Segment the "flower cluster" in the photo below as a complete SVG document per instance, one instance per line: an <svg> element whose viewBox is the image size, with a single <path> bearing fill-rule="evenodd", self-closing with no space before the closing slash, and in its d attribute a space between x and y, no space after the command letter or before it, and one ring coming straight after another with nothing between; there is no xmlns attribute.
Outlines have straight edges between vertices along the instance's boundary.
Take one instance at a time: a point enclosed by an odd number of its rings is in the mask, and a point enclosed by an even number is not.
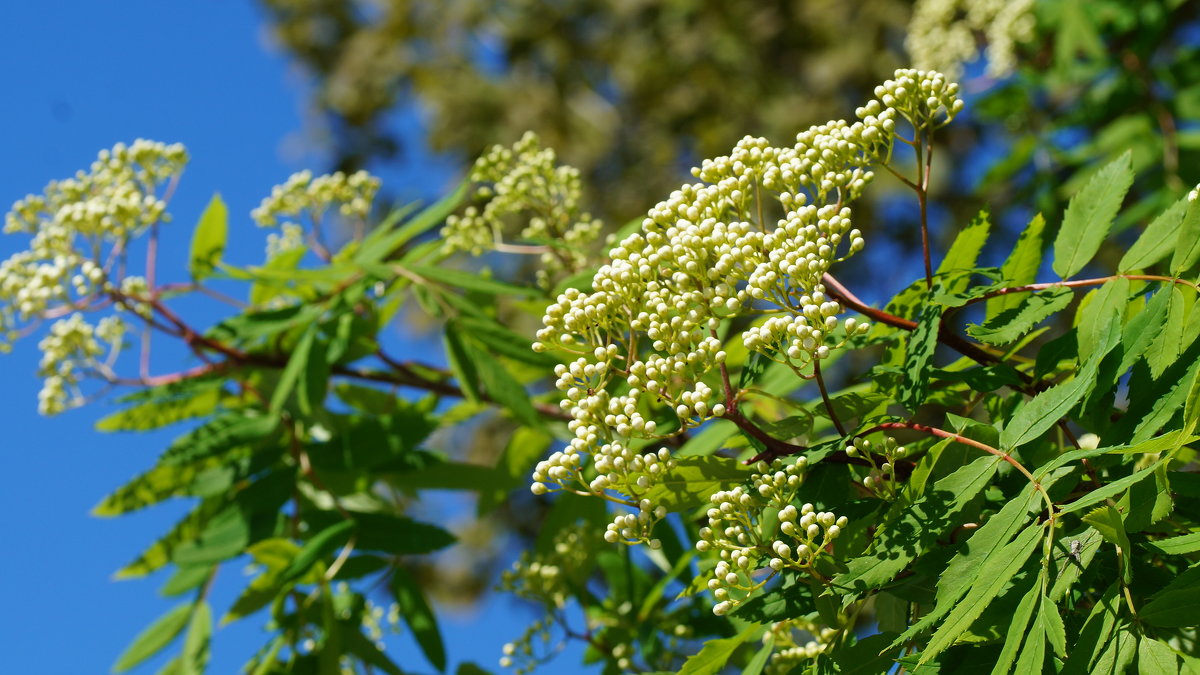
<svg viewBox="0 0 1200 675"><path fill-rule="evenodd" d="M510 570L502 572L499 588L523 598L536 601L553 608L561 608L570 594L569 588L571 578L577 570L583 569L591 554L592 544L587 534L594 533L581 524L565 529L556 536L552 551L536 556L530 556L528 552L523 552L519 560L515 562Z"/></svg>
<svg viewBox="0 0 1200 675"><path fill-rule="evenodd" d="M829 627L822 627L804 616L774 623L768 632L764 634L764 640L773 636L776 648L763 672L769 675L785 675L792 672L804 662L813 659L825 650L838 631Z"/></svg>
<svg viewBox="0 0 1200 675"><path fill-rule="evenodd" d="M484 202L482 207L469 206L463 215L449 217L441 233L446 251L465 251L477 256L488 250L536 253L540 254L539 283L547 287L553 277L581 270L589 258L585 250L599 235L602 223L580 209L581 189L579 171L572 167L558 164L555 150L541 147L537 136L529 132L510 148L497 145L477 160L469 178L477 186L474 197ZM538 246L511 246L505 243L504 236L515 234L518 239Z"/></svg>
<svg viewBox="0 0 1200 675"><path fill-rule="evenodd" d="M364 224L380 186L379 179L362 170L348 175L342 172L314 177L311 171L306 170L291 175L284 184L274 186L271 193L250 213L256 223L263 227L282 226L282 236L268 238L268 257L301 246L303 227L295 222L279 220L288 217L298 217L306 211L313 225L313 234L317 238L322 221L329 210L336 205L336 214L343 218L355 220L359 226Z"/></svg>
<svg viewBox="0 0 1200 675"><path fill-rule="evenodd" d="M1014 69L1016 44L1031 40L1036 26L1033 11L1034 0L919 0L915 5L906 40L906 49L919 67L936 69L958 78L962 63L973 60L977 53L977 33L986 37L987 74L997 77L1005 75Z"/></svg>
<svg viewBox="0 0 1200 675"><path fill-rule="evenodd" d="M498 590L510 592L522 598L537 602L545 607L547 615L527 628L518 639L504 645L500 665L506 668L515 667L517 673L528 673L540 663L534 649L535 638L548 645L550 639L550 630L554 622L554 612L562 609L571 593L571 586L582 582L578 572L588 569L586 564L593 554L594 531L581 523L563 530L556 536L551 551L534 556L525 551L509 570L502 572Z"/></svg>
<svg viewBox="0 0 1200 675"><path fill-rule="evenodd" d="M718 491L710 497L711 507L707 510L708 525L700 530L696 548L702 552L716 551L719 559L706 584L718 602L713 608L714 614L723 615L742 602L777 572L788 569L804 572L811 570L814 561L830 545L847 523L847 519L828 512L818 512L808 502L797 509L793 502L802 483L806 460L801 456L794 464L772 467L761 462L748 487L738 486L726 491ZM755 579L764 562L773 572L765 579Z"/></svg>
<svg viewBox="0 0 1200 675"><path fill-rule="evenodd" d="M876 447L866 438L856 437L846 446L845 451L849 457L865 459L870 465L869 475L863 479L863 486L882 499L891 499L895 497L897 489L894 472L894 463L908 455L908 449L898 444L894 438L886 436L881 447Z"/></svg>
<svg viewBox="0 0 1200 675"><path fill-rule="evenodd" d="M32 234L29 247L0 262L0 349L8 349L21 322L39 318L57 305L82 304L88 297L108 291L110 259L104 255L106 246L115 252L123 249L127 241L152 225L166 221L167 194L159 195L161 186L178 178L189 157L181 145L138 140L129 145L119 144L100 153L88 172L80 171L74 177L49 183L41 195L31 195L15 203L5 219L5 232Z"/></svg>
<svg viewBox="0 0 1200 675"><path fill-rule="evenodd" d="M595 273L589 292L568 288L546 310L533 348L571 354L574 361L556 368L562 408L571 414L572 442L534 472L534 493L568 488L568 482L598 495L609 489L626 495L641 520L654 512L643 507L644 488L637 482L654 476L634 471L623 474L604 469L634 460L628 446L633 439L660 440L725 415L736 394L725 386L725 354L717 332L725 320L750 311L775 315L741 335L744 345L800 369L828 356L849 337L868 328L852 318L838 319L843 308L826 293L824 274L864 247L863 236L852 224L851 204L874 176L869 166L889 161L900 118L922 131L943 125L962 109L956 86L937 73L899 69L894 78L876 88L876 98L858 110L859 122L833 121L801 132L793 146L775 147L763 138L744 137L727 156L706 160L692 172L701 182L684 185L648 212L640 232L629 235L609 252L611 260ZM603 480L585 481L580 470L582 454L590 454ZM609 539L640 541L643 537L623 537L631 522L625 516L610 529ZM711 383L723 381L718 392Z"/></svg>
<svg viewBox="0 0 1200 675"><path fill-rule="evenodd" d="M118 317L104 317L96 327L87 323L78 312L69 317L55 322L46 336L40 341L39 346L43 353L38 374L44 378L43 386L39 394L39 412L44 415L53 415L64 411L82 399L78 386L85 371L96 367L99 358L106 351L101 341L109 343L115 351L119 349L126 328Z"/></svg>

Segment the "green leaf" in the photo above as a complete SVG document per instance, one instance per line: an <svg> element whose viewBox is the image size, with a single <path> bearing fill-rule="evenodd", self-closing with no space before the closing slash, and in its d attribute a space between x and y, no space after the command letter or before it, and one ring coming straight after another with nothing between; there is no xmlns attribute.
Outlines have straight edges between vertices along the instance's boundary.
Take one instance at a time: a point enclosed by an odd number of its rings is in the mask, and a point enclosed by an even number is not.
<svg viewBox="0 0 1200 675"><path fill-rule="evenodd" d="M1190 270L1200 259L1200 200L1195 201L1189 201L1188 206L1181 225L1170 267L1172 275L1181 276Z"/></svg>
<svg viewBox="0 0 1200 675"><path fill-rule="evenodd" d="M728 489L747 480L754 470L733 459L713 456L691 456L675 458L675 466L662 474L644 496L654 504L663 506L670 512L686 511L708 503L708 498L715 492Z"/></svg>
<svg viewBox="0 0 1200 675"><path fill-rule="evenodd" d="M1193 532L1195 533L1186 534L1155 541L1146 542L1145 545L1154 550L1167 555L1184 555L1200 551L1200 532Z"/></svg>
<svg viewBox="0 0 1200 675"><path fill-rule="evenodd" d="M689 657L676 675L717 675L726 665L733 654L749 637L761 628L756 624L751 624L734 637L710 640L706 642L699 652Z"/></svg>
<svg viewBox="0 0 1200 675"><path fill-rule="evenodd" d="M1065 657L1067 648L1066 637L1066 629L1056 604L1049 598L1044 595L1041 599L1040 619L1044 630L1045 637L1058 657Z"/></svg>
<svg viewBox="0 0 1200 675"><path fill-rule="evenodd" d="M742 675L761 675L767 663L775 648L774 639L774 635L769 635L763 645L742 671Z"/></svg>
<svg viewBox="0 0 1200 675"><path fill-rule="evenodd" d="M198 281L211 276L222 256L226 244L228 229L228 209L219 194L214 194L202 215L194 231L189 256L189 271L193 279Z"/></svg>
<svg viewBox="0 0 1200 675"><path fill-rule="evenodd" d="M741 620L757 623L775 622L809 614L815 611L813 590L803 578L794 573L784 573L782 582L767 592L750 598L735 609L732 615Z"/></svg>
<svg viewBox="0 0 1200 675"><path fill-rule="evenodd" d="M1106 337L1109 329L1107 322L1112 321L1115 316L1119 322L1124 315L1130 292L1130 280L1124 277L1109 280L1088 296L1080 306L1080 317L1077 327L1078 360L1085 363Z"/></svg>
<svg viewBox="0 0 1200 675"><path fill-rule="evenodd" d="M218 456L229 450L263 441L269 438L276 432L278 425L278 418L270 416L249 417L241 413L234 413L213 419L173 441L160 458L160 463L181 465L193 462L203 458Z"/></svg>
<svg viewBox="0 0 1200 675"><path fill-rule="evenodd" d="M453 534L434 524L417 521L406 517L380 513L370 513L351 511L350 513L358 528L355 537L355 549L407 555L431 553L453 544L456 540ZM338 512L320 512L309 515L308 520L314 528L328 527L344 520Z"/></svg>
<svg viewBox="0 0 1200 675"><path fill-rule="evenodd" d="M449 366L463 393L465 399L470 402L476 403L482 400L479 388L479 376L477 367L466 345L465 337L455 322L451 321L446 324L443 336L443 342Z"/></svg>
<svg viewBox="0 0 1200 675"><path fill-rule="evenodd" d="M1017 656L1026 636L1029 623L1042 598L1040 578L1032 577L1028 581L1028 589L1017 606L1008 629L1003 646L992 671L992 675L1006 675L1011 669L1014 660Z"/></svg>
<svg viewBox="0 0 1200 675"><path fill-rule="evenodd" d="M928 662L954 643L983 612L990 603L1011 580L1024 564L1039 542L1041 533L1041 527L1028 527L1013 541L1004 547L999 553L984 560L978 579L930 639L920 657L920 663Z"/></svg>
<svg viewBox="0 0 1200 675"><path fill-rule="evenodd" d="M1077 274L1094 256L1108 233L1114 219L1134 178L1131 163L1132 152L1127 151L1118 158L1098 171L1069 202L1062 225L1054 242L1054 254L1053 269L1063 280Z"/></svg>
<svg viewBox="0 0 1200 675"><path fill-rule="evenodd" d="M162 616L141 632L118 658L112 669L115 674L130 670L166 647L183 631L191 616L193 605L189 602L177 606Z"/></svg>
<svg viewBox="0 0 1200 675"><path fill-rule="evenodd" d="M960 230L936 271L939 276L946 276L955 271L974 271L978 256L986 242L990 231L990 221L988 209L984 208L965 227ZM960 293L969 283L970 279L969 273L946 283L945 293Z"/></svg>
<svg viewBox="0 0 1200 675"><path fill-rule="evenodd" d="M1137 657L1140 673L1152 673L1160 675L1170 675L1179 672L1179 661L1173 649L1163 642L1143 635L1139 637Z"/></svg>
<svg viewBox="0 0 1200 675"><path fill-rule="evenodd" d="M1174 364L1186 347L1184 339L1187 317L1195 302L1195 293L1189 289L1185 291L1178 285L1173 285L1170 289L1170 294L1166 312L1167 316L1162 328L1150 345L1146 353L1146 358L1153 378L1158 379L1167 368Z"/></svg>
<svg viewBox="0 0 1200 675"><path fill-rule="evenodd" d="M208 603L201 599L196 606L189 623L180 661L180 673L187 675L198 675L204 671L209 659L209 649L213 626L212 612Z"/></svg>
<svg viewBox="0 0 1200 675"><path fill-rule="evenodd" d="M182 395L148 400L107 416L96 422L95 427L98 431L106 432L125 431L145 431L170 425L186 420L207 416L215 411L223 394L222 383L217 381L207 383L207 386L186 391Z"/></svg>
<svg viewBox="0 0 1200 675"><path fill-rule="evenodd" d="M1128 371L1164 330L1168 307L1173 294L1172 287L1164 287L1154 294L1141 311L1128 321L1122 335L1122 361L1117 370L1118 377Z"/></svg>
<svg viewBox="0 0 1200 675"><path fill-rule="evenodd" d="M1044 626L1039 615L1032 625L1032 629L1027 635L1016 665L1016 673L1044 673L1046 637Z"/></svg>
<svg viewBox="0 0 1200 675"><path fill-rule="evenodd" d="M1179 238L1179 230L1189 203L1185 195L1156 217L1123 256L1118 264L1118 270L1123 273L1145 269L1165 258L1175 248Z"/></svg>
<svg viewBox="0 0 1200 675"><path fill-rule="evenodd" d="M1071 288L1053 287L1043 291L1030 294L1016 306L1003 312L978 326L968 326L967 333L980 341L994 345L1003 345L1018 340L1047 318L1069 305L1074 296Z"/></svg>
<svg viewBox="0 0 1200 675"><path fill-rule="evenodd" d="M1001 449L1012 450L1039 437L1064 417L1088 392L1095 383L1101 361L1116 344L1119 338L1120 322L1114 315L1107 333L1074 379L1047 389L1024 404L1009 421L1001 433L1000 441Z"/></svg>
<svg viewBox="0 0 1200 675"><path fill-rule="evenodd" d="M1185 588L1171 588L1158 593L1138 611L1138 619L1153 626L1173 628L1200 626L1200 612L1196 611L1200 603L1200 587L1193 585Z"/></svg>
<svg viewBox="0 0 1200 675"><path fill-rule="evenodd" d="M516 285L482 276L477 273L472 273L441 266L437 267L418 265L409 265L409 271L437 284L459 288L469 291L476 291L487 295L500 296L535 297L540 295L541 291L536 288Z"/></svg>
<svg viewBox="0 0 1200 675"><path fill-rule="evenodd" d="M395 210L363 243L354 258L359 262L380 262L389 258L403 245L445 221L446 217L461 205L469 191L470 181L465 179L454 191L414 216L398 228L394 227L396 223L411 211L411 205Z"/></svg>
<svg viewBox="0 0 1200 675"><path fill-rule="evenodd" d="M171 560L180 565L197 565L215 563L234 557L241 553L249 541L250 529L248 520L238 504L231 504L213 517L195 539L181 542L171 555Z"/></svg>
<svg viewBox="0 0 1200 675"><path fill-rule="evenodd" d="M911 411L915 411L926 398L933 355L936 348L939 329L944 308L940 305L930 302L923 307L915 328L908 339L907 348L903 369L904 376L900 384L899 399L902 404Z"/></svg>
<svg viewBox="0 0 1200 675"><path fill-rule="evenodd" d="M304 545L292 560L281 576L281 582L286 583L294 581L305 575L317 561L324 557L334 548L345 543L356 526L354 520L342 520L342 521L325 528L306 541Z"/></svg>
<svg viewBox="0 0 1200 675"><path fill-rule="evenodd" d="M272 416L279 415L293 390L309 368L308 363L312 354L317 332L317 324L312 324L302 335L293 350L279 378L271 398L270 411Z"/></svg>
<svg viewBox="0 0 1200 675"><path fill-rule="evenodd" d="M471 358L487 396L493 401L509 410L518 421L529 426L541 426L542 422L540 417L533 405L525 388L510 374L501 361L481 350L469 339L463 343ZM449 322L447 326L447 331L452 328Z"/></svg>
<svg viewBox="0 0 1200 675"><path fill-rule="evenodd" d="M395 568L391 581L391 589L400 608L401 614L410 628L427 659L440 671L444 671L446 666L446 655L442 639L435 615L429 606L419 586L407 571L402 568Z"/></svg>
<svg viewBox="0 0 1200 675"><path fill-rule="evenodd" d="M200 566L179 566L173 574L159 591L160 595L170 597L179 595L195 588L208 579L212 572L212 566L202 565Z"/></svg>
<svg viewBox="0 0 1200 675"><path fill-rule="evenodd" d="M1040 213L1035 215L1018 239L1013 250L1000 268L1003 280L1008 286L1019 286L1029 284L1034 282L1042 260L1042 244L1045 221ZM1017 307L1023 299L1019 294L1007 294L989 298L986 303L986 318L990 320L1007 310Z"/></svg>
<svg viewBox="0 0 1200 675"><path fill-rule="evenodd" d="M905 569L912 560L935 544L938 536L957 525L956 517L990 482L1001 460L990 455L977 459L938 481L919 500L903 509L897 516L877 531L873 552L847 561L847 571L835 577L832 583L846 595L853 593L858 594L880 587Z"/></svg>

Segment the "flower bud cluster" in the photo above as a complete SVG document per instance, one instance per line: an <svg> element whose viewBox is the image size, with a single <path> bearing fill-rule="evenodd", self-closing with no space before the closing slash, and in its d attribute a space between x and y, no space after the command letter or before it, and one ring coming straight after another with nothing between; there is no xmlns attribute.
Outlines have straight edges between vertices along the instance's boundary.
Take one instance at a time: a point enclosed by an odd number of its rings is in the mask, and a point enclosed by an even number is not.
<svg viewBox="0 0 1200 675"><path fill-rule="evenodd" d="M526 599L540 602L549 609L561 608L569 595L569 578L579 570L584 569L592 552L594 532L581 525L563 529L556 537L551 551L533 556L526 550L509 570L502 572L498 588Z"/></svg>
<svg viewBox="0 0 1200 675"><path fill-rule="evenodd" d="M303 226L289 221L280 222L281 218L298 217L306 211L313 224L315 234L328 211L336 205L336 214L342 218L365 223L380 185L380 180L363 170L348 175L341 172L314 177L311 171L306 170L291 175L284 184L273 187L270 195L262 200L259 206L251 211L251 216L259 227L273 227L282 225L282 237L268 239L267 252L269 257L282 251L297 248L303 240Z"/></svg>
<svg viewBox="0 0 1200 675"><path fill-rule="evenodd" d="M962 70L961 65L975 59L978 45L977 34L986 36L987 75L1000 78L1012 71L1015 65L1016 44L1032 40L1037 23L1033 11L1034 0L917 0L909 26L905 45L914 62L920 67L936 69L958 78Z"/></svg>
<svg viewBox="0 0 1200 675"><path fill-rule="evenodd" d="M747 330L743 335L743 343L748 350L761 353L771 360L801 368L814 360L827 358L832 350L844 346L850 337L867 333L871 324L849 317L840 322L837 316L842 310L841 304L827 299L822 292L816 292L809 296L802 296L799 301L800 314L788 316L771 316L762 323ZM837 329L839 324L843 327L846 338L830 346L826 341L827 336Z"/></svg>
<svg viewBox="0 0 1200 675"><path fill-rule="evenodd" d="M707 510L708 525L700 529L696 549L702 552L716 551L719 559L706 584L717 601L713 609L715 614L722 615L730 611L766 582L754 580L760 570L768 566L771 571L767 578L784 569L807 571L847 524L847 520L832 513L816 511L812 504L804 504L798 509L793 503L802 484L807 461L801 457L790 465L760 463L748 485L717 492L710 497L711 507Z"/></svg>
<svg viewBox="0 0 1200 675"><path fill-rule="evenodd" d="M0 262L0 349L7 350L21 322L40 317L55 306L75 303L107 289L104 246L120 246L153 224L168 221L166 197L158 194L161 185L176 180L189 159L181 144L169 145L140 139L129 145L119 144L100 153L88 172L80 171L74 177L49 183L41 195L31 195L15 203L5 219L4 232L32 234L29 247Z"/></svg>
<svg viewBox="0 0 1200 675"><path fill-rule="evenodd" d="M532 672L539 664L543 660L535 654L534 645L536 639L548 650L550 639L550 630L555 620L548 616L534 622L526 628L520 637L502 646L502 654L498 664L503 668L513 668L516 675L525 675Z"/></svg>
<svg viewBox="0 0 1200 675"><path fill-rule="evenodd" d="M822 653L839 632L831 627L822 627L805 616L774 623L764 636L764 640L774 636L775 651L763 672L767 675L786 675L795 671L798 666Z"/></svg>
<svg viewBox="0 0 1200 675"><path fill-rule="evenodd" d="M510 148L497 145L477 160L469 178L478 185L474 197L485 202L482 207L468 207L462 216L450 216L441 232L446 251L466 251L477 257L485 251L504 247L504 235L516 234L518 239L546 245L540 253L539 283L548 287L551 278L562 273L572 273L582 268L588 259L584 250L598 238L602 224L580 208L581 186L579 171L573 167L558 164L555 150L541 147L538 136L529 131Z"/></svg>
<svg viewBox="0 0 1200 675"><path fill-rule="evenodd" d="M866 122L875 119L885 119L893 124L897 113L918 129L934 129L947 124L962 110L964 103L958 96L959 84L948 81L940 72L909 69L899 69L893 78L876 87L874 91L875 99L856 110L856 115Z"/></svg>
<svg viewBox="0 0 1200 675"><path fill-rule="evenodd" d="M633 497L625 503L637 508L637 513L619 513L607 527L604 538L609 543L625 542L630 544L644 542L654 549L660 548L660 541L651 537L654 526L667 515L666 508L655 505L646 497L665 474L675 467L676 463L666 448L653 452L638 454L619 442L608 444L606 453L596 455L593 467L597 475L588 482L581 470L582 456L577 448L579 438L573 444L541 461L535 467L531 489L534 494L541 495L556 490L586 491L596 495L612 490Z"/></svg>
<svg viewBox="0 0 1200 675"><path fill-rule="evenodd" d="M280 233L269 233L267 237L266 256L269 260L285 252L301 248L304 244L304 228L296 223L286 222L280 226Z"/></svg>
<svg viewBox="0 0 1200 675"><path fill-rule="evenodd" d="M83 398L79 392L79 382L86 372L97 364L99 359L106 351L101 342L107 342L118 350L125 331L124 325L118 317L105 317L97 327L87 323L81 314L76 313L67 318L56 321L51 327L48 334L38 343L43 353L39 366L38 374L44 378L43 386L39 394L39 412L44 415L55 415L77 404Z"/></svg>
<svg viewBox="0 0 1200 675"><path fill-rule="evenodd" d="M863 486L881 499L891 499L896 496L897 484L895 477L895 463L909 455L907 447L898 444L895 438L886 437L881 445L874 445L865 437L856 437L846 446L845 451L849 457L865 459L870 465L869 474L863 480Z"/></svg>
<svg viewBox="0 0 1200 675"><path fill-rule="evenodd" d="M839 317L843 307L829 298L822 278L832 265L863 249L863 235L853 227L850 206L874 175L868 167L889 159L900 115L924 126L946 121L961 109L956 87L937 73L902 70L877 90L878 99L859 109L860 122L833 121L799 133L794 146L775 147L763 138L744 137L727 156L706 160L692 172L701 182L684 185L648 212L640 230L611 248L609 261L594 274L590 291L567 289L546 310L532 349L569 353L574 361L556 368L562 408L571 414L571 447L555 464L565 463L563 476L579 470L578 454L591 454L601 475L616 456L628 461L625 448L633 439L659 439L725 415L729 391L714 392L708 384L727 359L716 333L724 320L750 310L779 314L765 323L751 327L740 337L748 348L803 365L821 359L842 343L831 340L839 323L848 338L868 327ZM622 490L636 505L642 497L614 481L589 488L593 491ZM552 484L535 490L544 492L560 480L546 467L537 471L533 480ZM678 424L663 425L661 417L674 415ZM614 523L619 540L625 521Z"/></svg>

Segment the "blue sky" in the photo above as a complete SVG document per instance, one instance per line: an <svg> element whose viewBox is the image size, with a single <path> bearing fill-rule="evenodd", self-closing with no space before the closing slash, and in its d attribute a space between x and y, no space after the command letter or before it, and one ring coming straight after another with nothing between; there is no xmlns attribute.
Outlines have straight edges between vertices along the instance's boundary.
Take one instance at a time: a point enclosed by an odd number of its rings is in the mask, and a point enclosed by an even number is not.
<svg viewBox="0 0 1200 675"><path fill-rule="evenodd" d="M176 221L164 230L163 270L183 270L191 227L213 193L219 191L231 208L231 257L245 261L261 256L264 232L250 224L248 212L275 185L300 168L321 169L321 157L303 142L306 82L269 43L257 5L246 0L199 0L96 2L73 1L8 3L0 30L0 199L4 206L90 164L98 150L141 137L185 144L193 157L170 209ZM1 360L0 412L5 437L0 446L0 511L6 515L0 569L5 610L0 617L0 671L11 673L104 673L136 633L179 600L157 597L163 577L115 583L110 575L172 524L186 505L175 504L108 521L87 514L106 493L149 466L171 435L101 435L91 425L112 408L101 404L49 419L37 416L36 339L27 339ZM443 625L452 664L470 660L493 669L502 643L516 636L533 616L498 597L473 613L448 614ZM215 637L210 673L233 673L265 639L261 615L220 630ZM455 161L440 161L435 171L393 166L381 172L391 193L409 199L433 196L453 182ZM225 565L213 593L215 611L223 613L244 581L238 564ZM431 672L409 640L401 638L388 647L407 670ZM179 368L178 352L158 351L155 372ZM21 237L0 237L0 255L5 257L26 243ZM554 665L555 672L567 672L579 659L567 656ZM164 660L160 658L134 672L153 672ZM406 117L411 137L420 138L411 114Z"/></svg>

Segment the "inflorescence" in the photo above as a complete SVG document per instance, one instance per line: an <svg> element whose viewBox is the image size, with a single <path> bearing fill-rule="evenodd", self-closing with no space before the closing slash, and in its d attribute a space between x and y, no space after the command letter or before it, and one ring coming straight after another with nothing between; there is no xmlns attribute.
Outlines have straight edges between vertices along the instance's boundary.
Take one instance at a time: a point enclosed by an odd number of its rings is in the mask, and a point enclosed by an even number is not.
<svg viewBox="0 0 1200 675"><path fill-rule="evenodd" d="M476 185L473 196L482 206L469 206L462 216L450 216L441 232L445 251L466 251L476 256L491 250L533 253L539 254L538 283L547 288L553 279L582 269L589 258L586 250L598 237L602 226L601 222L582 210L580 204L582 192L579 171L574 167L558 164L555 150L542 147L536 135L529 131L512 148L496 145L476 161L468 179ZM514 245L504 239L514 236L524 244Z"/></svg>
<svg viewBox="0 0 1200 675"><path fill-rule="evenodd" d="M794 368L800 375L870 326L853 318L839 319L844 308L827 294L824 274L863 248L863 234L853 226L850 206L873 177L871 165L889 163L901 119L921 134L946 124L963 108L956 87L937 72L898 70L893 78L875 89L875 99L857 110L858 122L834 121L800 132L794 146L774 147L764 138L744 137L729 155L705 161L692 172L701 182L684 185L648 212L640 232L629 235L609 252L610 261L597 270L589 291L569 288L547 308L533 350L572 354L573 360L556 368L562 408L570 414L571 443L536 467L532 489L537 495L562 489L622 501L638 511L617 516L605 537L610 541L654 543L648 533L665 512L648 497L672 461L668 450L640 454L631 449L639 441L664 439L728 414L735 392L712 387L727 358L718 335L727 319L749 313L768 315L741 334L745 347ZM785 543L789 554L776 556L786 565L803 565L811 559L795 555L797 543L811 551L823 541ZM842 527L828 514L817 514L818 538ZM593 457L594 477L586 477L582 455Z"/></svg>

